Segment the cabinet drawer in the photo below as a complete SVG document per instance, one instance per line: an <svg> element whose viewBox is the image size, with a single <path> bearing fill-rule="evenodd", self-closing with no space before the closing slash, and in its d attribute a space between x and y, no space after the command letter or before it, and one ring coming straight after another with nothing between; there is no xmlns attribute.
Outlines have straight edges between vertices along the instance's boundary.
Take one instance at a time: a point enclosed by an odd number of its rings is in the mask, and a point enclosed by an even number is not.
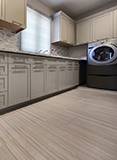
<svg viewBox="0 0 117 160"><path fill-rule="evenodd" d="M0 109L7 107L7 92L0 92Z"/></svg>
<svg viewBox="0 0 117 160"><path fill-rule="evenodd" d="M0 64L3 63L7 63L7 55L4 53L0 53Z"/></svg>
<svg viewBox="0 0 117 160"><path fill-rule="evenodd" d="M42 57L37 58L39 57L33 57L35 58L31 58L31 64L44 64L45 60L45 58L40 58Z"/></svg>
<svg viewBox="0 0 117 160"><path fill-rule="evenodd" d="M5 76L0 76L0 91L6 91L7 89L7 77Z"/></svg>
<svg viewBox="0 0 117 160"><path fill-rule="evenodd" d="M59 64L59 61L56 59L49 59L45 62L49 65L55 65Z"/></svg>
<svg viewBox="0 0 117 160"><path fill-rule="evenodd" d="M18 56L14 55L10 55L9 58L9 63L30 63L30 58L25 55L16 55Z"/></svg>
<svg viewBox="0 0 117 160"><path fill-rule="evenodd" d="M0 76L3 75L7 75L7 64L0 64Z"/></svg>

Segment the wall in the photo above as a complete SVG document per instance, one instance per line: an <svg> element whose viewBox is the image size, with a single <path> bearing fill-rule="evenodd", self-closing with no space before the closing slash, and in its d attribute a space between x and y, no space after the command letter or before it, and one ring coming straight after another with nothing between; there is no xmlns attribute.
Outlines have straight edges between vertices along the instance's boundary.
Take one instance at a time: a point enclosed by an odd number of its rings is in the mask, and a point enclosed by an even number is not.
<svg viewBox="0 0 117 160"><path fill-rule="evenodd" d="M16 34L14 34L10 32L6 29L4 29L0 28L0 50L5 50L10 51L8 50L12 51L16 51L20 49L20 33Z"/></svg>
<svg viewBox="0 0 117 160"><path fill-rule="evenodd" d="M51 16L53 14L53 10L51 9L47 6L42 3L38 0L28 0L28 5L32 8L48 16Z"/></svg>
<svg viewBox="0 0 117 160"><path fill-rule="evenodd" d="M86 44L87 45L83 45L74 47L70 47L69 50L69 56L75 58L83 58L87 56L88 45Z"/></svg>

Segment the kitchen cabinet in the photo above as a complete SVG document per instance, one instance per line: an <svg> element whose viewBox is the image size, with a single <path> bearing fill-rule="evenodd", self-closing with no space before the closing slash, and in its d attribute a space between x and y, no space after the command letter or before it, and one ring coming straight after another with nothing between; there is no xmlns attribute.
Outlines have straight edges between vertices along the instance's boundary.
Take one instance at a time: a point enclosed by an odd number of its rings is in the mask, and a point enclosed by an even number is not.
<svg viewBox="0 0 117 160"><path fill-rule="evenodd" d="M7 107L7 102L8 98L7 100L8 90L8 84L7 86L8 81L8 77L7 66L8 68L7 61L7 55L5 54L1 54L0 52L0 109Z"/></svg>
<svg viewBox="0 0 117 160"><path fill-rule="evenodd" d="M6 108L7 106L7 92L3 91L5 92L0 92L0 109Z"/></svg>
<svg viewBox="0 0 117 160"><path fill-rule="evenodd" d="M79 22L77 22L76 27L76 45L88 43L92 41L92 20L90 19L86 19L88 20L83 20Z"/></svg>
<svg viewBox="0 0 117 160"><path fill-rule="evenodd" d="M59 12L54 15L52 29L52 43L62 42L70 45L74 45L75 41L75 24L73 20L64 13L61 11Z"/></svg>
<svg viewBox="0 0 117 160"><path fill-rule="evenodd" d="M39 98L40 97L44 95L45 93L45 89L46 73L44 60L39 60L37 63L34 59L33 61L35 62L31 64L31 99Z"/></svg>
<svg viewBox="0 0 117 160"><path fill-rule="evenodd" d="M56 59L55 61L49 60L46 61L47 66L47 70L46 81L46 94L49 94L57 92L59 90L58 83L58 77L59 79L58 74L58 65Z"/></svg>
<svg viewBox="0 0 117 160"><path fill-rule="evenodd" d="M80 84L79 83L79 62L74 62L73 71L73 86L76 85Z"/></svg>
<svg viewBox="0 0 117 160"><path fill-rule="evenodd" d="M112 38L113 36L113 12L108 12L106 13L105 13L95 17L94 19L93 17L93 41L95 41L108 38Z"/></svg>
<svg viewBox="0 0 117 160"><path fill-rule="evenodd" d="M64 61L60 61L59 64L59 89L60 91L66 89L67 87L67 82L66 84L67 80L66 78L67 74L67 67L66 66L67 62L63 60Z"/></svg>
<svg viewBox="0 0 117 160"><path fill-rule="evenodd" d="M79 83L78 79L79 75L79 62L77 61L59 58L43 56L35 56L18 53L17 54L13 53L0 53L0 109L2 109L8 107L13 106L29 101L45 96L51 95L51 94L59 92L69 88L77 86Z"/></svg>
<svg viewBox="0 0 117 160"><path fill-rule="evenodd" d="M8 90L9 96L9 102L8 100L9 106L10 106L24 102L28 101L29 99L30 101L30 65L21 63L17 64L9 64L9 84L8 82L9 86Z"/></svg>
<svg viewBox="0 0 117 160"><path fill-rule="evenodd" d="M4 18L4 9L3 11L4 7L4 0L0 0L0 19L3 20Z"/></svg>
<svg viewBox="0 0 117 160"><path fill-rule="evenodd" d="M67 88L74 86L73 85L73 62L71 61L69 62L68 60L67 65L67 73L66 78Z"/></svg>
<svg viewBox="0 0 117 160"><path fill-rule="evenodd" d="M6 91L7 89L7 76L0 76L0 91Z"/></svg>
<svg viewBox="0 0 117 160"><path fill-rule="evenodd" d="M0 6L1 10L0 17L1 20L0 27L3 27L8 29L13 32L17 32L26 28L26 15L27 5L27 1L25 0L19 0L21 1L13 0L0 0Z"/></svg>
<svg viewBox="0 0 117 160"><path fill-rule="evenodd" d="M117 38L117 8L116 11L115 9L113 13L114 17L114 36L112 37Z"/></svg>

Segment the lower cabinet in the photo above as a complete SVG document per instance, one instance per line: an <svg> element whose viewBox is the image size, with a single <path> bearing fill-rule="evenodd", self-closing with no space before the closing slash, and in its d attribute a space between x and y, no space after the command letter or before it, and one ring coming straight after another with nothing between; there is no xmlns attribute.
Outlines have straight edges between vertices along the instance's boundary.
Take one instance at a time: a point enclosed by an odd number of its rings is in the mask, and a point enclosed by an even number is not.
<svg viewBox="0 0 117 160"><path fill-rule="evenodd" d="M31 99L33 99L43 96L45 93L45 86L46 74L44 62L40 62L39 64L32 64L31 67Z"/></svg>
<svg viewBox="0 0 117 160"><path fill-rule="evenodd" d="M58 83L58 64L54 63L54 64L50 62L52 61L50 61L48 62L47 63L47 67L46 82L46 94L48 94L56 92L59 90Z"/></svg>
<svg viewBox="0 0 117 160"><path fill-rule="evenodd" d="M78 85L79 83L79 62L74 62L74 66L73 69L74 67L73 72L73 85Z"/></svg>
<svg viewBox="0 0 117 160"><path fill-rule="evenodd" d="M30 65L26 64L9 64L9 82L8 97L9 95L8 100L8 104L9 106L17 104L28 101L29 99L30 101Z"/></svg>
<svg viewBox="0 0 117 160"><path fill-rule="evenodd" d="M6 91L7 89L7 76L0 76L0 91Z"/></svg>
<svg viewBox="0 0 117 160"><path fill-rule="evenodd" d="M69 88L73 86L73 62L68 62L67 65L67 73L66 78L67 88Z"/></svg>
<svg viewBox="0 0 117 160"><path fill-rule="evenodd" d="M7 92L0 92L0 109L6 108L7 106Z"/></svg>
<svg viewBox="0 0 117 160"><path fill-rule="evenodd" d="M67 72L66 61L64 62L60 62L59 65L59 91L63 90L67 88L67 84L66 81L67 83L66 75L67 77Z"/></svg>
<svg viewBox="0 0 117 160"><path fill-rule="evenodd" d="M28 101L38 98L67 89L68 89L79 84L79 62L77 61L69 60L65 59L50 58L31 56L19 55L18 53L18 56L12 54L12 56L5 57L0 55L1 59L0 64L0 109L1 109L15 105ZM8 62L6 61L6 57L8 58Z"/></svg>

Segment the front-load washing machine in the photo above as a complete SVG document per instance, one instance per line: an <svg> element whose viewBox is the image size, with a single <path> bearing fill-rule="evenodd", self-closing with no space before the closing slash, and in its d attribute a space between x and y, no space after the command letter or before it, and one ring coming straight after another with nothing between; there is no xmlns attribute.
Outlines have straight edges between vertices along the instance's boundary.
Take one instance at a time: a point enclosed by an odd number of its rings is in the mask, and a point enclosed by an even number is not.
<svg viewBox="0 0 117 160"><path fill-rule="evenodd" d="M92 87L106 89L117 90L117 39L110 39L112 40L107 40L101 41L94 43L88 45L88 52L87 59L88 57L87 70L87 86Z"/></svg>

